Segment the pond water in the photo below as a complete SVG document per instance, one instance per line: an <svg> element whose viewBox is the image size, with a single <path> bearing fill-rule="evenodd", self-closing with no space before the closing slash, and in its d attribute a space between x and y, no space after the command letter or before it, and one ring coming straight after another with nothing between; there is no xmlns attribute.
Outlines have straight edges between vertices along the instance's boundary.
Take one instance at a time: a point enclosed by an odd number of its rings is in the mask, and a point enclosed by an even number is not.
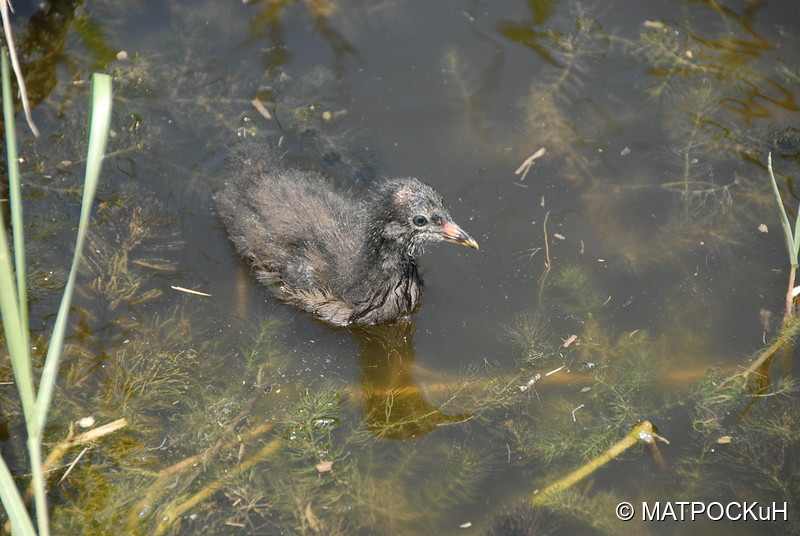
<svg viewBox="0 0 800 536"><path fill-rule="evenodd" d="M90 447L67 474L78 446L53 463L49 494L54 534L705 534L722 526L730 534L796 534L800 491L798 387L790 376L796 356L787 342L756 372L748 368L781 332L790 266L768 174L768 153L791 221L798 206L793 177L800 176L800 4L793 1L57 1L16 6L14 26L41 137L32 136L20 113L32 325L40 353L50 332L67 273L80 204L88 80L95 69L114 75L113 128L46 443L51 447L65 439L80 418L92 416L97 426L125 418L128 425L87 445ZM412 317L386 326L335 329L275 299L238 258L216 218L210 197L224 182L224 160L244 144L277 144L302 162L342 181L369 181L372 176L413 176L425 180L442 194L455 220L480 243L479 251L447 244L426 248L422 304ZM10 367L3 361L1 451L22 485L27 481L24 431ZM634 441L608 461L602 453L623 441L640 421L656 425L650 442ZM583 467L587 474L558 493L547 486ZM620 521L616 505L630 501L637 513L631 521ZM692 521L690 508L678 501L711 507ZM642 520L643 510L666 521Z"/></svg>

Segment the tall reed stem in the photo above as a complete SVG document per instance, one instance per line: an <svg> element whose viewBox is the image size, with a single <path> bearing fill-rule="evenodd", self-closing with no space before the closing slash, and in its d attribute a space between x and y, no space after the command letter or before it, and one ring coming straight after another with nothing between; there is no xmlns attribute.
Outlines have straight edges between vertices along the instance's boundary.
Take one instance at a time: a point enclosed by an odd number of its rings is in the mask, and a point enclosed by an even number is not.
<svg viewBox="0 0 800 536"><path fill-rule="evenodd" d="M83 198L75 249L69 276L57 315L37 390L34 384L31 361L25 262L24 228L13 103L7 50L3 49L0 64L2 77L3 114L5 126L13 244L13 249L8 243L3 219L0 214L0 310L8 350L18 392L21 400L27 434L27 445L39 536L49 536L49 518L46 497L46 482L42 464L42 441L48 413L55 388L71 302L90 216L110 128L112 95L111 77L97 72L92 76L91 85L89 135ZM36 534L27 511L7 465L0 458L0 497L7 512L15 535L32 536ZM11 262L12 249L14 256L14 267Z"/></svg>

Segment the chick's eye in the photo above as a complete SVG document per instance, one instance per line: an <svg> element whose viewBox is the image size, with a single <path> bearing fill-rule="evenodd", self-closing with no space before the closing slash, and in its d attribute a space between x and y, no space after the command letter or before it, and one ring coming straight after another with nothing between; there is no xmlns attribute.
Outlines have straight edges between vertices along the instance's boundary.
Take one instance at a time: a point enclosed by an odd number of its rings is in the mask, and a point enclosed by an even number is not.
<svg viewBox="0 0 800 536"><path fill-rule="evenodd" d="M425 226L428 222L427 218L421 215L417 215L412 218L412 222L417 226L420 227Z"/></svg>

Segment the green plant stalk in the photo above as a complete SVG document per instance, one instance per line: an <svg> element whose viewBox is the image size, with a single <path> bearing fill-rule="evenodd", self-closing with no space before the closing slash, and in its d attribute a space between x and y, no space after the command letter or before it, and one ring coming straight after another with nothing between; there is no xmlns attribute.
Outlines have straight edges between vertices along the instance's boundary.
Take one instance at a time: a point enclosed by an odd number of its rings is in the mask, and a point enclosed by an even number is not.
<svg viewBox="0 0 800 536"><path fill-rule="evenodd" d="M3 236L0 253L3 257L2 275L0 275L0 313L3 319L4 330L17 386L26 420L33 412L35 400L35 391L32 376L29 339L24 258L24 242L22 234L20 193L13 101L10 79L10 71L6 49L2 48L2 84L3 112L5 127L11 211L13 230L15 261L17 271L15 292L13 281L14 277L10 261L11 250L7 242L4 221L0 221L0 230ZM23 272L20 280L20 268Z"/></svg>
<svg viewBox="0 0 800 536"><path fill-rule="evenodd" d="M31 481L34 494L34 501L36 509L36 517L39 536L49 536L49 515L46 497L46 485L42 463L43 458L41 450L42 438L33 436L29 432L28 436L27 445L31 470Z"/></svg>
<svg viewBox="0 0 800 536"><path fill-rule="evenodd" d="M787 216L773 170L772 163L771 152L768 155L768 172L771 179L772 189L778 212L780 218L786 246L790 261L791 267L797 268L798 264L798 248L800 248L800 243L797 242L795 233L793 233ZM795 228L797 229L800 225L800 220L797 220Z"/></svg>
<svg viewBox="0 0 800 536"><path fill-rule="evenodd" d="M23 258L22 301L18 297L11 260L11 250L9 246L3 217L0 212L0 309L7 346L27 426L29 416L34 412L35 396L31 367L24 274L24 260ZM6 134L12 213L12 220L16 221L15 215L21 220L21 212L14 210L15 203L19 206L19 177L17 163L16 141L14 129L14 112L7 52L4 47L1 53L0 66L2 85L3 111ZM35 536L36 532L21 495L3 458L0 455L0 496L15 535ZM17 290L21 281L17 278Z"/></svg>
<svg viewBox="0 0 800 536"><path fill-rule="evenodd" d="M9 178L9 195L13 243L13 250L15 262L17 289L22 335L25 339L25 345L29 347L28 311L25 246L21 188L20 181L17 144L15 128L15 122L5 122L6 147L7 151L7 163ZM3 76L2 81L4 94L11 95L10 73L7 65L3 69ZM13 117L13 98L3 99L4 117ZM8 60L7 50L3 49L2 59L7 64Z"/></svg>
<svg viewBox="0 0 800 536"><path fill-rule="evenodd" d="M100 73L94 73L91 80L90 103L89 136L83 198L74 255L68 279L57 315L47 352L35 404L34 413L29 421L28 434L28 446L31 459L32 477L40 536L49 535L46 499L46 485L42 470L41 441L58 374L58 367L63 349L67 322L85 238L109 133L111 117L112 93L111 76Z"/></svg>
<svg viewBox="0 0 800 536"><path fill-rule="evenodd" d="M653 431L653 425L648 421L642 421L635 426L624 438L586 464L582 466L565 477L550 485L533 497L531 503L535 505L541 504L552 495L564 491L590 475L610 461L618 457L629 448L648 436L652 439Z"/></svg>
<svg viewBox="0 0 800 536"><path fill-rule="evenodd" d="M26 299L24 257L20 260L19 252L24 250L18 169L12 173L17 156L13 128L14 122L8 61L3 53L2 64L3 111L6 128L11 191L17 191L11 195L17 269L16 285L10 258L11 254L2 217L0 217L0 307L6 339L25 418L28 438L27 442L37 516L39 536L49 536L49 519L46 500L46 488L42 465L42 437L58 374L58 367L63 347L68 316L89 219L107 142L111 116L112 93L110 76L98 73L93 75L91 84L89 137L83 199L74 255L69 276L58 312L41 376L38 394L34 388L31 369L27 306L21 306ZM0 497L17 534L35 535L30 518L5 462L0 457Z"/></svg>
<svg viewBox="0 0 800 536"><path fill-rule="evenodd" d="M0 455L0 497L8 515L11 526L11 532L16 536L36 536L36 532L23 500L17 488L9 469Z"/></svg>
<svg viewBox="0 0 800 536"><path fill-rule="evenodd" d="M33 431L40 435L44 427L58 372L58 366L63 347L68 316L88 225L109 133L111 117L112 95L111 76L96 72L92 77L90 103L90 125L83 198L74 255L68 279L56 319L46 357L36 401L36 411Z"/></svg>
<svg viewBox="0 0 800 536"><path fill-rule="evenodd" d="M800 250L800 241L798 241L798 233L800 230L800 210L798 212L793 233L789 222L777 184L773 170L771 152L768 155L768 164L767 168L771 181L773 194L776 204L781 223L786 247L790 262L790 269L788 287L785 306L784 327L793 316L794 312L794 301L793 292L796 273L798 266L798 253Z"/></svg>
<svg viewBox="0 0 800 536"><path fill-rule="evenodd" d="M790 268L788 282L788 286L785 303L785 313L783 322L783 326L786 327L794 314L794 299L793 292L795 281L797 266L793 265Z"/></svg>
<svg viewBox="0 0 800 536"><path fill-rule="evenodd" d="M2 215L0 213L0 312L2 316L5 335L15 377L21 399L25 391L32 398L33 388L30 375L25 380L20 372L26 368L30 372L30 360L26 357L28 348L23 344L20 336L19 313L16 301L9 249ZM11 522L15 535L35 535L36 533L19 491L4 460L0 456L0 498ZM23 412L27 414L23 403ZM32 409L33 403L28 406Z"/></svg>

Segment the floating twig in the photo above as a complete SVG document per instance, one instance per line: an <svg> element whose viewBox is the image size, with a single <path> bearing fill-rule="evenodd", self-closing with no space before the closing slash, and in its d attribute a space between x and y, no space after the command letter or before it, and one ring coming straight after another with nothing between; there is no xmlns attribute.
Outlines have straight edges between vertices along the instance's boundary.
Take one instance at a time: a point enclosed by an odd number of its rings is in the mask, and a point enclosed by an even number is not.
<svg viewBox="0 0 800 536"><path fill-rule="evenodd" d="M272 115L258 98L254 98L251 102L253 106L265 119L269 120L274 119Z"/></svg>
<svg viewBox="0 0 800 536"><path fill-rule="evenodd" d="M524 181L525 178L533 164L535 160L541 157L546 153L546 149L543 147L541 147L524 161L515 172L516 175L520 175L522 172L522 177L520 178L520 182Z"/></svg>
<svg viewBox="0 0 800 536"><path fill-rule="evenodd" d="M65 472L59 480L57 484L61 484L68 476L72 471L78 462L83 456L89 448L88 446L83 448L76 458L72 461Z"/></svg>
<svg viewBox="0 0 800 536"><path fill-rule="evenodd" d="M195 295L210 297L212 296L211 294L179 286L171 285L171 289Z"/></svg>

